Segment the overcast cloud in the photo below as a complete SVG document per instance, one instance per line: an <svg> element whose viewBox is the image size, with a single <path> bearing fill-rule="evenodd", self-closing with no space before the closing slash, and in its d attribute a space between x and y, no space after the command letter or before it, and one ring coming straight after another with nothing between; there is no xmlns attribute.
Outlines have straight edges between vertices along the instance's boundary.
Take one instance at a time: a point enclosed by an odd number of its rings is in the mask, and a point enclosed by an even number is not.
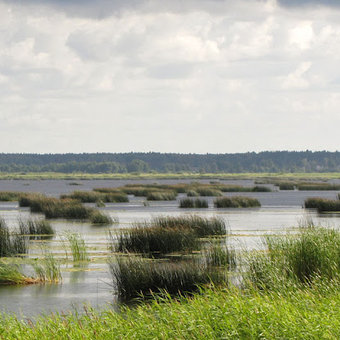
<svg viewBox="0 0 340 340"><path fill-rule="evenodd" d="M0 1L0 152L110 152L143 151L216 153L270 150L339 150L338 129L340 125L340 10L339 1L243 0L167 0L163 1L53 0Z"/></svg>

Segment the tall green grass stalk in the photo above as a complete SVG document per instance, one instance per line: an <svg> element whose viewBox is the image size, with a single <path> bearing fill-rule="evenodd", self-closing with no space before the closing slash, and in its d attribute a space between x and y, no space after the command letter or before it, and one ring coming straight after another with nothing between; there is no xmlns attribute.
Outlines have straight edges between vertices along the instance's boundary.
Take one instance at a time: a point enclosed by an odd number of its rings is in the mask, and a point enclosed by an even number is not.
<svg viewBox="0 0 340 340"><path fill-rule="evenodd" d="M69 233L65 233L65 239L66 239L71 250L73 261L76 262L89 261L89 257L86 244L84 239L82 238L80 234L68 232Z"/></svg>
<svg viewBox="0 0 340 340"><path fill-rule="evenodd" d="M35 272L38 280L41 282L45 282L56 283L61 282L62 278L59 260L58 262L51 253L47 252L45 252L44 257L43 259L36 260L32 265Z"/></svg>

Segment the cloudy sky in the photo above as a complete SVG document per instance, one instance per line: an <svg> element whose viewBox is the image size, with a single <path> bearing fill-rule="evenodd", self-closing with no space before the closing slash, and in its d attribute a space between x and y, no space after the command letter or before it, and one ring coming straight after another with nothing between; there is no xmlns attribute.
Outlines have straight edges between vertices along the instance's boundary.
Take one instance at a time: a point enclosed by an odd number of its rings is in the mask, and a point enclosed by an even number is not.
<svg viewBox="0 0 340 340"><path fill-rule="evenodd" d="M113 152L142 151L216 153L274 150L339 150L340 104L340 1L336 0L161 0L0 0L0 152Z"/></svg>

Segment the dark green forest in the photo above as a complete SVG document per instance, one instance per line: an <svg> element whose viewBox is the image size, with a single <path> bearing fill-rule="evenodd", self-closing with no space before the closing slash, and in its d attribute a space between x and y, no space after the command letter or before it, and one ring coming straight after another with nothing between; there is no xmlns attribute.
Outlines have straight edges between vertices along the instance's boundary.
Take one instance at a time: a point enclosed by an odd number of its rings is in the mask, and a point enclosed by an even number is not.
<svg viewBox="0 0 340 340"><path fill-rule="evenodd" d="M146 153L90 153L74 154L70 153L64 154L12 154L0 153L0 172L51 172L72 173L76 172L91 173L111 173L152 172L175 173L182 172L215 173L272 172L340 172L340 152L334 152L322 151L318 152L306 151L301 152L283 151L268 152L256 152L228 154L195 154L161 153L152 152Z"/></svg>

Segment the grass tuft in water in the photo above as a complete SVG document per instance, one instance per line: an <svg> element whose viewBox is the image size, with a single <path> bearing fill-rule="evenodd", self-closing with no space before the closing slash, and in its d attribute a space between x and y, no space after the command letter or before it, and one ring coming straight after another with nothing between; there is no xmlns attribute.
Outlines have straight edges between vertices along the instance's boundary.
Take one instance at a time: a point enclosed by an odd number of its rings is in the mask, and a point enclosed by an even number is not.
<svg viewBox="0 0 340 340"><path fill-rule="evenodd" d="M91 223L97 225L110 225L114 223L114 221L111 217L104 214L99 211L95 211L91 214L90 219Z"/></svg>
<svg viewBox="0 0 340 340"><path fill-rule="evenodd" d="M124 230L118 235L117 240L111 247L118 252L128 252L143 253L147 254L156 252L162 254L185 250L186 251L195 249L199 249L199 244L197 240L197 234L193 229L179 226L170 228L166 228L159 226L151 226L147 224L139 223L135 227Z"/></svg>
<svg viewBox="0 0 340 340"><path fill-rule="evenodd" d="M65 237L71 250L72 256L74 262L78 262L89 261L89 257L85 241L81 236L80 234L68 232L69 233L65 233Z"/></svg>
<svg viewBox="0 0 340 340"><path fill-rule="evenodd" d="M339 211L340 213L340 200L333 200L321 198L309 198L305 200L305 208L316 209L320 212L330 212Z"/></svg>
<svg viewBox="0 0 340 340"><path fill-rule="evenodd" d="M126 257L117 257L109 261L109 266L113 281L113 285L116 289L119 297L124 300L141 297L153 297L153 293L160 293L165 291L171 295L185 294L194 292L199 290L199 286L213 282L217 284L225 282L225 276L216 271L211 271L210 268L196 261L184 262L158 262L154 260L148 260L137 257L130 256Z"/></svg>
<svg viewBox="0 0 340 340"><path fill-rule="evenodd" d="M176 192L172 191L152 191L147 194L146 199L149 201L167 201L176 200L177 194Z"/></svg>
<svg viewBox="0 0 340 340"><path fill-rule="evenodd" d="M35 272L39 281L42 282L59 283L62 279L60 265L59 261L57 261L51 253L47 252L45 252L44 257L43 259L36 260L32 265Z"/></svg>
<svg viewBox="0 0 340 340"><path fill-rule="evenodd" d="M179 208L207 208L209 207L208 202L207 200L198 198L194 199L188 198L184 198L180 200Z"/></svg>
<svg viewBox="0 0 340 340"><path fill-rule="evenodd" d="M12 233L11 234L4 220L0 218L0 257L7 257L14 256L22 254L26 254L28 251L28 247L26 237L16 232Z"/></svg>
<svg viewBox="0 0 340 340"><path fill-rule="evenodd" d="M56 234L53 228L49 222L45 220L33 219L27 219L26 221L20 220L19 221L19 226L20 234L24 235L28 235L37 236L35 235L44 236L48 236Z"/></svg>
<svg viewBox="0 0 340 340"><path fill-rule="evenodd" d="M188 216L162 216L154 217L151 221L151 226L159 226L165 228L170 228L183 227L195 230L195 231L199 237L211 236L216 235L226 235L227 231L225 221L221 218L217 217L207 218L195 215L190 215Z"/></svg>
<svg viewBox="0 0 340 340"><path fill-rule="evenodd" d="M214 202L214 204L216 208L243 208L260 207L261 205L259 201L257 199L249 197L239 196L231 196L233 197L229 197L217 198Z"/></svg>

